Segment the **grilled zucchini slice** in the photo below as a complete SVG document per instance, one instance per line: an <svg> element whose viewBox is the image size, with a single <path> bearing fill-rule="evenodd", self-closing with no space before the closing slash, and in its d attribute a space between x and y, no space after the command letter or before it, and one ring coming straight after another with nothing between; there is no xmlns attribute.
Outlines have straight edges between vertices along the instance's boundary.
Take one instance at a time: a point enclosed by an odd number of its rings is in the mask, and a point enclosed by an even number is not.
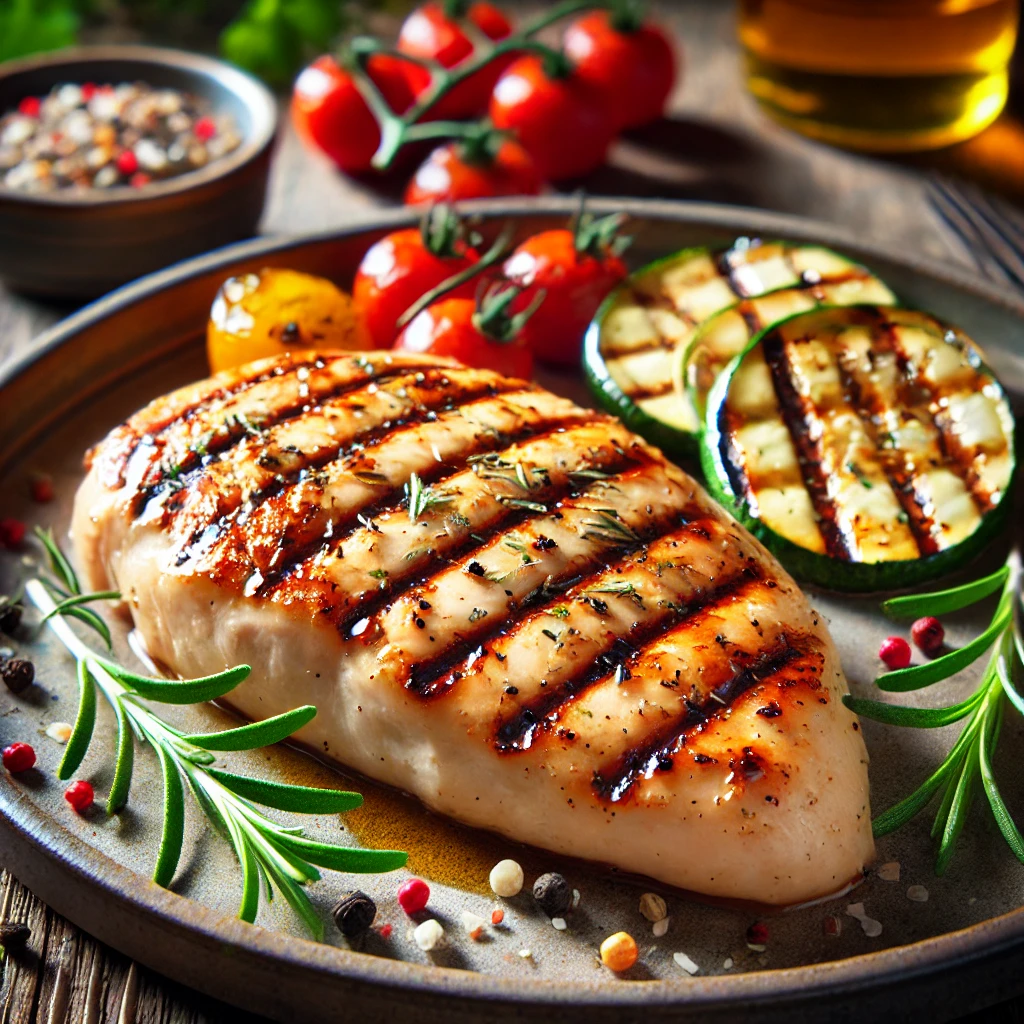
<svg viewBox="0 0 1024 1024"><path fill-rule="evenodd" d="M779 289L759 296L741 300L711 317L698 328L688 346L676 352L674 371L674 389L695 412L699 422L703 422L706 411L708 393L719 375L733 358L745 350L757 333L772 325L797 314L823 306L846 306L856 304L894 305L898 300L885 283L866 272L813 285Z"/></svg>
<svg viewBox="0 0 1024 1024"><path fill-rule="evenodd" d="M797 315L762 331L719 377L709 393L701 457L709 489L772 550L796 577L832 589L860 592L900 589L934 578L967 562L1004 524L1014 468L1013 417L1006 396L975 345L964 333L922 312L874 306L821 309Z"/></svg>
<svg viewBox="0 0 1024 1024"><path fill-rule="evenodd" d="M778 290L809 291L845 284L852 289L862 280L876 281L865 268L823 247L776 242L768 243L742 238L726 250L686 249L644 267L630 276L604 303L587 333L584 348L584 371L598 403L669 454L681 457L696 457L700 419L685 394L678 393L672 382L678 352L686 350L699 326L711 316L743 299Z"/></svg>

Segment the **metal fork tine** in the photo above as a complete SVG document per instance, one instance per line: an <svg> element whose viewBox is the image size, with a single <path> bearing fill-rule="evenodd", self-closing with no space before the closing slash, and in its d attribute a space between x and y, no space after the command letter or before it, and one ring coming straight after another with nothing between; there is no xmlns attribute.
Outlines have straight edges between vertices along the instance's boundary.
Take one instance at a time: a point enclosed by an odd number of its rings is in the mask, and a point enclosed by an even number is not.
<svg viewBox="0 0 1024 1024"><path fill-rule="evenodd" d="M1024 234L1015 218L1010 218L1006 207L1001 208L993 199L978 188L973 187L969 189L962 189L962 194L980 216L1007 246L1003 252L1011 263L1015 275L1024 281Z"/></svg>
<svg viewBox="0 0 1024 1024"><path fill-rule="evenodd" d="M1024 238L1015 237L1015 231L1008 227L1004 218L980 194L975 198L959 187L940 179L930 181L930 196L935 206L961 237L978 263L984 262L986 271L991 274L991 263L995 263L1002 272L1001 276L1024 288Z"/></svg>

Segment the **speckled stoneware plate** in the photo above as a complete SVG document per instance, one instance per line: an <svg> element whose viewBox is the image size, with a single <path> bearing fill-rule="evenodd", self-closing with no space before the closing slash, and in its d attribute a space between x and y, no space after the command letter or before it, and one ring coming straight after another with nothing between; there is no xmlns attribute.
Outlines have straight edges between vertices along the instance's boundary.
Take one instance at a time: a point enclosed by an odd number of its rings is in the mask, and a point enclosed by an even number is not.
<svg viewBox="0 0 1024 1024"><path fill-rule="evenodd" d="M139 751L130 804L118 817L72 815L54 774L62 749L43 732L55 720L74 721L77 688L71 659L29 623L11 645L37 662L39 684L19 697L0 691L0 741L29 740L39 751L39 769L16 778L0 772L0 859L46 902L97 937L163 974L281 1021L556 1019L564 1022L648 1019L851 1019L923 1013L940 1020L1024 990L1024 873L978 806L951 869L936 879L925 816L879 843L879 862L900 861L900 882L869 876L852 897L765 917L754 908L710 906L679 893L666 892L672 920L667 935L657 940L636 908L644 884L452 825L424 811L413 801L359 779L340 780L333 770L288 747L225 757L225 763L278 778L350 785L367 796L360 812L308 822L318 837L408 849L410 870L431 880L433 910L452 940L443 952L419 952L394 895L405 873L357 879L395 928L388 941L375 934L353 951L329 922L326 943L310 942L281 900L262 912L258 927L235 921L240 876L227 845L192 814L183 859L171 892L149 882L161 822L159 774L150 751ZM224 276L275 264L323 274L346 286L367 244L413 215L397 210L335 234L290 241L262 240L225 249L145 279L85 309L51 331L0 378L0 490L3 512L64 531L85 448L150 398L205 374L202 334L211 299ZM630 257L637 265L686 245L727 242L740 233L823 243L864 260L907 302L957 322L980 342L1019 406L1024 387L1024 302L954 268L918 263L874 249L823 225L733 207L608 200L593 202L595 211L627 210L636 241ZM506 903L505 925L475 944L461 931L460 912L467 907L488 918L496 900L487 891L487 869L504 855L518 858L531 878L543 870L560 869L582 895L565 931L555 931L526 892ZM951 730L915 731L866 724L874 808L885 808L924 778L951 743ZM854 693L870 694L879 641L890 631L875 602L814 593L811 600L829 617ZM487 218L511 217L523 233L565 222L575 201L558 198L479 206ZM997 771L1010 806L1024 809L1024 729L1009 715ZM638 937L643 955L637 967L620 979L600 967L595 954L602 937L622 928ZM103 793L109 783L112 722L101 712L97 735L81 773ZM29 503L25 478L36 468L54 474L59 498L48 506ZM172 720L204 732L229 716L216 708L166 709ZM310 893L321 915L353 880L328 872ZM4 589L30 570L36 551L0 557ZM851 900L862 901L884 931L872 939L844 912ZM965 677L924 692L921 703L948 703L974 681ZM982 628L978 615L949 622L951 641L960 644ZM747 948L746 928L758 918L769 924L764 952ZM579 379L553 376L545 384L585 400ZM674 963L674 952L685 952L701 969L691 978ZM843 921L840 936L825 935L823 921L833 913ZM928 888L927 903L907 899L910 884ZM133 658L123 631L116 637L119 656ZM969 570L978 573L1001 556L995 551Z"/></svg>

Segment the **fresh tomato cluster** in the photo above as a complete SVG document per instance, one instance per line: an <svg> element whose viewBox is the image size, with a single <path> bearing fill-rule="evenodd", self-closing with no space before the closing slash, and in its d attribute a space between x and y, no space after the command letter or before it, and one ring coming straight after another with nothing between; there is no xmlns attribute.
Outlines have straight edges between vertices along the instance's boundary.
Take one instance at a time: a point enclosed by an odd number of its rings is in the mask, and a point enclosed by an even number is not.
<svg viewBox="0 0 1024 1024"><path fill-rule="evenodd" d="M485 0L430 0L416 8L402 24L395 49L386 53L377 41L364 39L338 63L332 56L321 57L299 75L293 93L292 118L300 135L347 173L367 173L380 164L382 150L387 150L386 165L404 144L430 138L450 138L430 154L409 183L404 199L409 204L538 193L545 183L582 177L603 163L617 133L661 117L676 80L677 64L672 43L658 26L644 19L635 0L613 0L604 8L579 14L566 28L561 49L551 49L532 38L540 22L516 30L504 12ZM464 121L486 115L481 123Z"/></svg>
<svg viewBox="0 0 1024 1024"><path fill-rule="evenodd" d="M224 282L213 304L207 330L209 363L215 372L291 349L333 349L387 348L452 357L469 366L491 369L509 376L529 378L534 360L561 367L578 365L584 333L602 300L628 273L620 255L630 240L619 234L620 216L595 219L582 209L572 226L535 233L510 251L505 233L481 255L477 239L446 205L432 206L419 228L398 229L376 241L363 255L349 296L328 280L284 269L268 269Z"/></svg>

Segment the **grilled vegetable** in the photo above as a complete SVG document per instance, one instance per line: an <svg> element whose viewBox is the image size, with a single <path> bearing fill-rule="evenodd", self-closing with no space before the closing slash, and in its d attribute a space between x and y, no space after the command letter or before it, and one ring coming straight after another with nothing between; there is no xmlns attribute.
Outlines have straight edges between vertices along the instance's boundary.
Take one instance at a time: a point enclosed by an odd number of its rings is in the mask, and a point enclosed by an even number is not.
<svg viewBox="0 0 1024 1024"><path fill-rule="evenodd" d="M931 579L964 563L981 549L1003 523L1014 466L1012 414L1004 394L973 342L963 333L923 313L894 308L861 306L822 309L795 316L764 331L721 375L710 393L701 455L710 488L798 577L834 589L862 591L897 589Z"/></svg>
<svg viewBox="0 0 1024 1024"><path fill-rule="evenodd" d="M829 250L816 246L796 246L739 239L729 250L686 249L638 270L607 300L590 327L584 347L584 368L597 401L670 455L696 456L700 419L685 395L680 397L672 382L678 352L686 350L702 323L738 300L783 288L815 294L841 286L848 302L861 281L870 289L864 300L877 300L879 283L865 268Z"/></svg>
<svg viewBox="0 0 1024 1024"><path fill-rule="evenodd" d="M708 392L721 372L735 356L744 351L758 332L787 318L823 305L838 306L868 303L888 305L896 303L896 297L882 281L868 274L821 282L817 285L780 289L740 301L713 316L697 329L689 346L676 350L674 384L676 393L686 405L694 409L699 422L703 422Z"/></svg>
<svg viewBox="0 0 1024 1024"><path fill-rule="evenodd" d="M777 561L687 476L611 417L590 412L527 382L435 358L381 350L363 355L299 353L250 365L159 399L112 433L98 448L76 499L73 534L87 585L117 585L151 656L185 677L244 661L253 672L230 696L239 711L261 718L305 702L319 708L298 739L368 775L417 795L437 811L545 848L607 863L691 890L769 903L794 903L835 892L857 878L873 856L864 743L855 718L844 706L845 677L824 622Z"/></svg>

